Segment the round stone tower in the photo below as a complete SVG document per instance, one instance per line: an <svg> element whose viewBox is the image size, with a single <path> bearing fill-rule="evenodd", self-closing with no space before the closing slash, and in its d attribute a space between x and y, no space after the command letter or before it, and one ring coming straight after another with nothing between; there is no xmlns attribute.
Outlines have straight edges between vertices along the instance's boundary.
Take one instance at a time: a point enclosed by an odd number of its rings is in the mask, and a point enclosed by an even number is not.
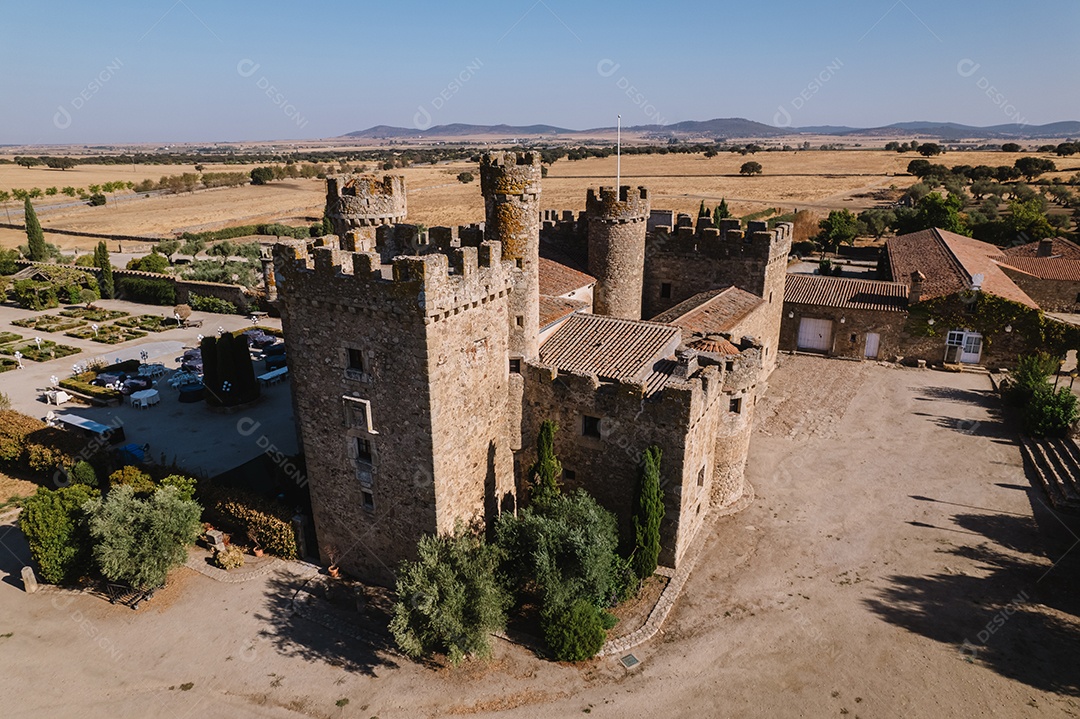
<svg viewBox="0 0 1080 719"><path fill-rule="evenodd" d="M405 220L407 212L405 177L386 175L381 178L371 175L346 174L327 177L326 215L331 219L335 234L344 239L350 230L356 229L364 236L370 235L370 241L374 241L375 226L400 223Z"/></svg>
<svg viewBox="0 0 1080 719"><path fill-rule="evenodd" d="M480 164L481 189L485 200L486 218L485 239L502 242L502 258L515 261L514 287L510 297L509 335L509 351L511 359L537 359L539 343L539 238L540 226L541 158L539 153L496 152L483 154Z"/></svg>
<svg viewBox="0 0 1080 719"><path fill-rule="evenodd" d="M588 270L597 280L594 296L594 310L596 314L636 320L641 320L644 265L647 221L650 213L650 203L646 187L620 186L617 191L610 187L601 187L598 192L590 188L587 195L586 210L588 225Z"/></svg>

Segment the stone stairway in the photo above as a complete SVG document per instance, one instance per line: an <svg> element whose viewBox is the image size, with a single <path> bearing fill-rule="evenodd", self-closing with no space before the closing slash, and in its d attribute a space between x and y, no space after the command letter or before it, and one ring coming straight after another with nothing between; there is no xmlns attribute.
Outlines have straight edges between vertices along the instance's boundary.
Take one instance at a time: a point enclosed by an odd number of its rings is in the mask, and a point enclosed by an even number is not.
<svg viewBox="0 0 1080 719"><path fill-rule="evenodd" d="M1080 449L1073 440L1050 438L1036 439L1024 437L1021 441L1023 453L1032 466L1041 485L1052 505L1059 510L1080 514Z"/></svg>

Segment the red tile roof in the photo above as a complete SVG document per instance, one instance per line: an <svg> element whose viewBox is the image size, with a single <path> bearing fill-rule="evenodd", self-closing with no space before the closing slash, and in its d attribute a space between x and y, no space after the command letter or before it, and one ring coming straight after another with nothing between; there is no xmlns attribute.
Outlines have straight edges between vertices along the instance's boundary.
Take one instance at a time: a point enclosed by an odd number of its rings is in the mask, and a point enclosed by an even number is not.
<svg viewBox="0 0 1080 719"><path fill-rule="evenodd" d="M709 337L694 340L686 345L690 348L701 351L721 355L736 355L741 353L740 349L728 340L722 337Z"/></svg>
<svg viewBox="0 0 1080 719"><path fill-rule="evenodd" d="M1080 281L1080 260L1061 257L1012 256L999 259L998 264L1004 267L1008 267L1044 280L1069 281Z"/></svg>
<svg viewBox="0 0 1080 719"><path fill-rule="evenodd" d="M556 297L584 288L596 283L596 278L556 261L540 256L538 269L540 294Z"/></svg>
<svg viewBox="0 0 1080 719"><path fill-rule="evenodd" d="M786 279L784 301L788 302L842 308L887 311L906 311L909 289L907 285L900 283L798 274L788 274Z"/></svg>
<svg viewBox="0 0 1080 719"><path fill-rule="evenodd" d="M993 259L1001 257L1001 249L993 245L943 230L933 228L889 239L886 244L892 276L895 281L908 285L912 272L919 271L925 275L922 294L923 299L945 296L971 288L976 275L982 275L981 289L985 292L1035 308L1037 304L1005 274Z"/></svg>
<svg viewBox="0 0 1080 719"><path fill-rule="evenodd" d="M574 314L540 347L540 363L562 370L585 374L593 374L602 379L628 381L641 381L651 372L653 365L661 359L672 355L680 342L681 334L679 328L666 325L585 314Z"/></svg>
<svg viewBox="0 0 1080 719"><path fill-rule="evenodd" d="M675 325L688 333L705 334L728 332L754 310L766 303L763 299L753 294L735 287L728 287L700 293L680 303L654 318L652 321Z"/></svg>
<svg viewBox="0 0 1080 719"><path fill-rule="evenodd" d="M539 307L539 325L541 329L575 312L590 309L589 304L584 301L541 295Z"/></svg>
<svg viewBox="0 0 1080 719"><path fill-rule="evenodd" d="M1063 238L1054 238L1049 240L1051 257L1060 257L1071 260L1080 260L1080 245ZM1025 257L1039 257L1039 251L1042 240L1033 242L1003 249L1001 253L1010 258Z"/></svg>

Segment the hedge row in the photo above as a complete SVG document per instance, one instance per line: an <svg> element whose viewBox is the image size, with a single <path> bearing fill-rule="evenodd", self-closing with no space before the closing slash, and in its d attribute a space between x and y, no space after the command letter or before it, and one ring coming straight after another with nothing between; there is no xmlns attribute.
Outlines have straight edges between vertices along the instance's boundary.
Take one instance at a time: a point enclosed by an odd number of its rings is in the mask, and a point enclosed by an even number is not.
<svg viewBox="0 0 1080 719"><path fill-rule="evenodd" d="M44 479L58 468L72 466L77 456L85 449L85 442L75 434L49 426L39 420L12 410L0 411L0 469L33 475Z"/></svg>
<svg viewBox="0 0 1080 719"><path fill-rule="evenodd" d="M222 314L237 314L238 310L236 305L229 301L215 297L199 295L191 292L188 303L192 310L199 311Z"/></svg>
<svg viewBox="0 0 1080 719"><path fill-rule="evenodd" d="M176 305L176 294L175 285L172 281L166 280L149 279L130 277L124 277L119 280L118 285L123 296L130 301L167 306Z"/></svg>
<svg viewBox="0 0 1080 719"><path fill-rule="evenodd" d="M250 540L257 543L268 553L287 559L294 559L299 554L292 525L292 513L284 507L252 493L237 489L221 487L201 488L200 494L210 521L215 521L237 530L245 532Z"/></svg>

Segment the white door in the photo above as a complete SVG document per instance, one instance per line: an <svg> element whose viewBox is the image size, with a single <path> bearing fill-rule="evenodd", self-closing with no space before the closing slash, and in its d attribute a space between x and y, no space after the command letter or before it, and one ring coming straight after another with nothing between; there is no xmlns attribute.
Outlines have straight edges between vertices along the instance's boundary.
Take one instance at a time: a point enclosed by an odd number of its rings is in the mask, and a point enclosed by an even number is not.
<svg viewBox="0 0 1080 719"><path fill-rule="evenodd" d="M870 359L876 359L878 355L880 342L880 333L867 333L866 338L864 356Z"/></svg>
<svg viewBox="0 0 1080 719"><path fill-rule="evenodd" d="M980 360L981 354L982 338L980 334L971 332L965 332L960 358L961 363L977 364Z"/></svg>
<svg viewBox="0 0 1080 719"><path fill-rule="evenodd" d="M814 351L827 352L831 349L832 339L832 321L827 319L802 318L800 322L797 343L798 349Z"/></svg>

